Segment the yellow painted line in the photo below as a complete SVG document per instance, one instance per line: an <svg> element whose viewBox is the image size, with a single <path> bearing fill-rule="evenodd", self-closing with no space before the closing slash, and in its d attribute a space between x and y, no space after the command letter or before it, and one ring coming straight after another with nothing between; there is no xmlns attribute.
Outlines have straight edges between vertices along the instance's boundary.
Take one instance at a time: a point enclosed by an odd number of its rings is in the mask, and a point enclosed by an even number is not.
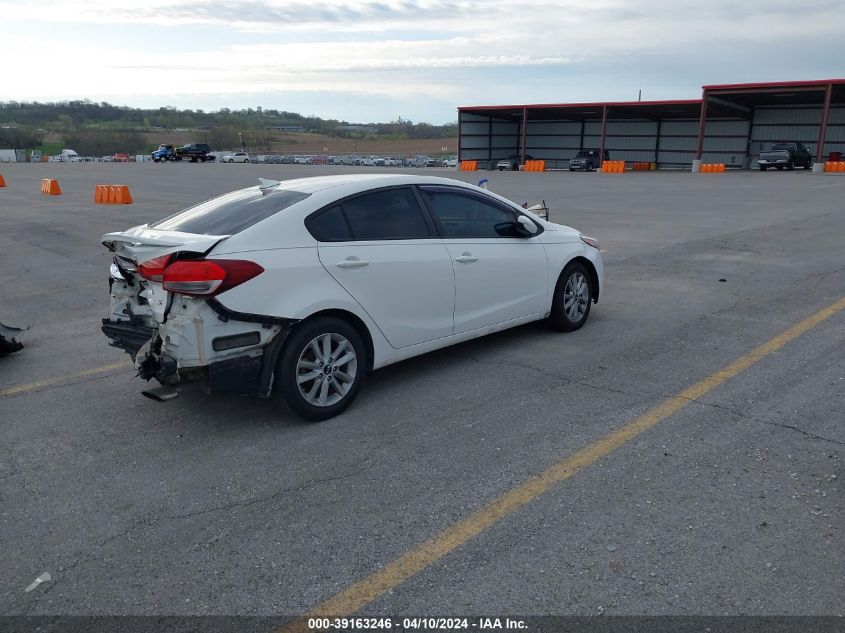
<svg viewBox="0 0 845 633"><path fill-rule="evenodd" d="M307 619L315 617L345 617L353 614L366 605L442 558L458 547L558 484L572 476L713 390L825 320L845 309L845 296L835 303L796 324L723 368L662 402L634 420L552 466L406 553L390 562L386 566L315 607L309 612L281 629L279 633L308 632Z"/></svg>
<svg viewBox="0 0 845 633"><path fill-rule="evenodd" d="M132 364L127 361L115 363L78 372L55 377L16 386L0 389L0 397L7 397L37 390L46 387L69 382L75 379L82 378L99 374L114 370L132 367Z"/></svg>

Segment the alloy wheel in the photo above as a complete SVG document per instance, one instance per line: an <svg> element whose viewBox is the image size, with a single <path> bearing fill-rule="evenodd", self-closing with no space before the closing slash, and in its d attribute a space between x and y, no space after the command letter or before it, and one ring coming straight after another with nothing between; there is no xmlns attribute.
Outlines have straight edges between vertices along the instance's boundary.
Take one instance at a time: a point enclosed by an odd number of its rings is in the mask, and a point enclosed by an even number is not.
<svg viewBox="0 0 845 633"><path fill-rule="evenodd" d="M296 369L296 383L302 397L305 401L314 406L323 407L334 405L343 399L352 387L358 372L358 360L353 346L348 339L337 333L324 333L314 338L305 346L298 359Z"/></svg>

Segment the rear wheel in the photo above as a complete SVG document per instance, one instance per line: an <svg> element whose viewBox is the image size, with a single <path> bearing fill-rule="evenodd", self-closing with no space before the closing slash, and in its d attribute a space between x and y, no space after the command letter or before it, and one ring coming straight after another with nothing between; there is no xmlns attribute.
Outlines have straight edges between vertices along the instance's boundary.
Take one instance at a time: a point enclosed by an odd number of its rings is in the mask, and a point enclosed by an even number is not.
<svg viewBox="0 0 845 633"><path fill-rule="evenodd" d="M245 159L244 162L244 163L248 163L250 162L249 159Z"/></svg>
<svg viewBox="0 0 845 633"><path fill-rule="evenodd" d="M763 165L759 165L760 172L761 171L766 171L768 167L769 166Z"/></svg>
<svg viewBox="0 0 845 633"><path fill-rule="evenodd" d="M558 280L555 290L549 322L555 328L567 332L579 329L587 320L591 307L592 295L588 272L584 265L578 262L571 262L564 270Z"/></svg>
<svg viewBox="0 0 845 633"><path fill-rule="evenodd" d="M280 358L277 372L279 393L288 407L303 418L313 421L321 421L337 415L346 409L357 396L368 367L366 347L358 331L347 322L333 317L319 317L300 326L291 333Z"/></svg>

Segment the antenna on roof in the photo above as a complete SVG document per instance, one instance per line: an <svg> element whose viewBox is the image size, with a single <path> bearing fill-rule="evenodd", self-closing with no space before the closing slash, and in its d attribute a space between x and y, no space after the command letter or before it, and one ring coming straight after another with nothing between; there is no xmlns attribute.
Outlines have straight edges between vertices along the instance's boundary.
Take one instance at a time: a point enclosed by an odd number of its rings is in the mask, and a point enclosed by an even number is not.
<svg viewBox="0 0 845 633"><path fill-rule="evenodd" d="M259 190L263 192L267 190L277 186L281 184L281 181L273 180L262 178L258 178L259 184Z"/></svg>
<svg viewBox="0 0 845 633"><path fill-rule="evenodd" d="M641 101L642 95L642 89L639 89L638 96L638 102Z"/></svg>

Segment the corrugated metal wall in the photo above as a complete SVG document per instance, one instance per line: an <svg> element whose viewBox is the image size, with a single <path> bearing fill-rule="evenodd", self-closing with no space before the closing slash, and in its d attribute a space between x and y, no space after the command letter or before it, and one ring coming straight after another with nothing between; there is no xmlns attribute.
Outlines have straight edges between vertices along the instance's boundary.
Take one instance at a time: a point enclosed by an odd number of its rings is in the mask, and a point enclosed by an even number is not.
<svg viewBox="0 0 845 633"><path fill-rule="evenodd" d="M566 161L575 155L580 148L582 124L577 121L528 121L526 133L526 153L536 159L541 159L553 161Z"/></svg>
<svg viewBox="0 0 845 633"><path fill-rule="evenodd" d="M820 106L763 106L752 109L752 121L738 119L707 120L702 160L736 166L750 166L759 153L779 141L800 141L816 150L822 111ZM699 119L664 119L659 122L645 119L611 120L607 122L605 146L613 160L656 162L662 165L690 165L696 155ZM595 119L582 122L562 120L529 120L526 132L526 152L535 158L565 162L581 149L600 147L601 120ZM521 122L491 119L485 116L461 112L461 158L493 162L520 152ZM845 153L845 106L837 104L830 109L824 153L826 158L832 150Z"/></svg>
<svg viewBox="0 0 845 633"><path fill-rule="evenodd" d="M817 148L822 114L822 108L818 106L767 106L755 108L750 147L750 153L753 158L759 156L760 151L766 151L774 142L785 141L798 141L810 146L814 154ZM829 114L824 150L825 158L833 151L845 152L845 106L832 105Z"/></svg>
<svg viewBox="0 0 845 633"><path fill-rule="evenodd" d="M520 143L520 123L496 119L476 114L460 112L460 160L478 160L482 169L490 164L514 154L519 153Z"/></svg>
<svg viewBox="0 0 845 633"><path fill-rule="evenodd" d="M741 119L731 120L710 120L706 121L702 159L703 163L723 163L729 166L743 167L749 165L747 152L750 121ZM697 131L696 133L695 145L697 145Z"/></svg>

